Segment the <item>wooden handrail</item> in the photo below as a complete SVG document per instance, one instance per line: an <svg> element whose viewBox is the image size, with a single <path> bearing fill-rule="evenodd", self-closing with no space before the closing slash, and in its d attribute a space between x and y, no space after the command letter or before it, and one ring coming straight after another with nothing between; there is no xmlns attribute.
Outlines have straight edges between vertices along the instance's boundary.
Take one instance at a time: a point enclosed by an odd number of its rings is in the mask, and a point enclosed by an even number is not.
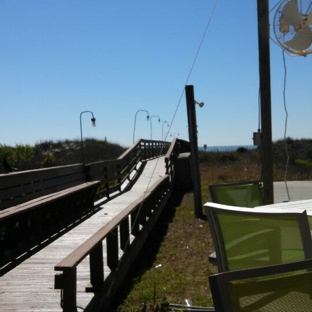
<svg viewBox="0 0 312 312"><path fill-rule="evenodd" d="M171 178L173 178L174 170L174 163L179 154L179 153L188 152L190 151L190 147L189 142L188 142L174 138L169 147L165 156L166 172L166 174L170 175Z"/></svg>
<svg viewBox="0 0 312 312"><path fill-rule="evenodd" d="M77 283L76 268L82 260L89 255L90 263L90 273L91 291L103 291L102 300L105 298L104 306L108 305L113 295L112 289L116 290L127 270L137 254L140 250L149 232L158 218L171 194L172 188L168 175L166 175L150 186L146 193L130 204L116 216L55 266L55 271L62 271L62 274L55 274L55 289L63 289L63 311L76 311L76 291ZM103 251L102 241L106 238L108 247L106 251L107 263L111 271L110 275L104 280ZM120 247L124 252L123 256L119 257L118 252L118 241L122 242ZM135 239L130 244L130 235L134 235ZM110 287L102 287L108 283ZM128 226L131 219L131 227ZM108 295L107 289L110 290Z"/></svg>
<svg viewBox="0 0 312 312"><path fill-rule="evenodd" d="M136 208L140 205L145 198L147 198L150 193L150 191L148 195L142 196L135 201L130 204L116 216L106 224L99 230L83 243L75 250L66 257L55 266L55 270L61 271L69 268L77 266L85 257L89 255L92 250L91 246L95 246L99 243L103 241L111 231L117 227L122 221L125 218Z"/></svg>
<svg viewBox="0 0 312 312"><path fill-rule="evenodd" d="M110 160L97 162L88 164L90 175L90 181L99 180L103 181L97 195L97 200L104 197L109 198L112 193L121 191L121 187L126 180L131 181L130 176L135 170L136 172L139 163L149 159L155 158L166 154L170 146L169 142L140 139L138 141L115 160Z"/></svg>

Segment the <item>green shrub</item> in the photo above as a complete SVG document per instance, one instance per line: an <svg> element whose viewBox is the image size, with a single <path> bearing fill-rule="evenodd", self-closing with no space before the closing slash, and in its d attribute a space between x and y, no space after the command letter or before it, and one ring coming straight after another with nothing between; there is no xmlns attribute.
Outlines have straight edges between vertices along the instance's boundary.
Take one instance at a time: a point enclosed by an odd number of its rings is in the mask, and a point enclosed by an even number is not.
<svg viewBox="0 0 312 312"><path fill-rule="evenodd" d="M57 166L62 164L62 161L58 159L54 156L52 155L47 156L41 163L40 166L43 168Z"/></svg>
<svg viewBox="0 0 312 312"><path fill-rule="evenodd" d="M312 162L306 159L297 159L296 161L295 159L295 164L296 164L312 169Z"/></svg>
<svg viewBox="0 0 312 312"><path fill-rule="evenodd" d="M23 170L34 169L38 168L73 164L82 163L81 144L80 140L48 141L38 142L34 146L26 145L17 145L14 147L0 144L0 161L5 158L11 166ZM105 160L115 159L121 155L126 149L120 145L99 140L86 138L84 141L84 150L85 162L88 163ZM0 163L0 173L6 172Z"/></svg>
<svg viewBox="0 0 312 312"><path fill-rule="evenodd" d="M34 158L34 154L33 149L31 146L27 145L17 145L14 147L12 147L4 145L0 145L0 156L1 160L5 158L9 164L13 167L19 168L21 170L25 170L30 168L33 166ZM2 168L1 172L4 172L4 169Z"/></svg>

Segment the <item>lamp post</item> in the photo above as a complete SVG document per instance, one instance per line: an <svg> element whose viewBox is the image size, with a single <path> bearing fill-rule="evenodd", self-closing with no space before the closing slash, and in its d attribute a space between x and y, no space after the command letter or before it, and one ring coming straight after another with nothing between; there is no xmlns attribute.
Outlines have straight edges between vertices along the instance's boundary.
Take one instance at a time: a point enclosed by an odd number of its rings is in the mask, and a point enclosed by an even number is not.
<svg viewBox="0 0 312 312"><path fill-rule="evenodd" d="M135 140L135 134L136 122L137 114L140 112L146 112L147 114L147 121L148 121L150 117L149 116L149 112L146 110L138 110L135 115L134 125L133 136L133 144Z"/></svg>
<svg viewBox="0 0 312 312"><path fill-rule="evenodd" d="M152 141L152 118L157 117L158 119L159 124L160 122L161 121L159 116L158 115L154 115L150 117L150 138Z"/></svg>
<svg viewBox="0 0 312 312"><path fill-rule="evenodd" d="M169 123L165 120L164 122L163 120L162 127L162 141L164 141L164 134L163 136L164 129L163 129L165 122L167 125L167 127L169 127Z"/></svg>
<svg viewBox="0 0 312 312"><path fill-rule="evenodd" d="M92 126L95 127L96 125L96 118L95 120L93 112L89 111L84 111L80 113L80 125L81 141L81 145L82 157L82 161L83 165L85 163L84 158L84 149L83 142L82 125L82 114L86 113L90 113L92 114L91 123L92 121Z"/></svg>

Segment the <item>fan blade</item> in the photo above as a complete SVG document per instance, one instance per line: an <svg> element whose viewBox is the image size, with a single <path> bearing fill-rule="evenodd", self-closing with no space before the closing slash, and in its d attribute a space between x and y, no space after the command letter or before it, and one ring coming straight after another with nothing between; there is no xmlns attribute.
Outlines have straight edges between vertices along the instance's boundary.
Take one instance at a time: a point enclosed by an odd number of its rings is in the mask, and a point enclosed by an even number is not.
<svg viewBox="0 0 312 312"><path fill-rule="evenodd" d="M311 24L312 24L312 11L308 14L307 19L308 23Z"/></svg>
<svg viewBox="0 0 312 312"><path fill-rule="evenodd" d="M282 14L286 22L290 25L295 26L293 27L299 26L302 22L302 18L297 6L297 1L295 0L291 0L284 6Z"/></svg>
<svg viewBox="0 0 312 312"><path fill-rule="evenodd" d="M290 31L290 27L288 23L285 20L282 14L279 19L279 31L282 33L286 33Z"/></svg>
<svg viewBox="0 0 312 312"><path fill-rule="evenodd" d="M295 50L302 51L307 49L312 43L312 32L310 28L306 27L301 29L296 33L296 34L292 40L286 41L285 42L286 45Z"/></svg>

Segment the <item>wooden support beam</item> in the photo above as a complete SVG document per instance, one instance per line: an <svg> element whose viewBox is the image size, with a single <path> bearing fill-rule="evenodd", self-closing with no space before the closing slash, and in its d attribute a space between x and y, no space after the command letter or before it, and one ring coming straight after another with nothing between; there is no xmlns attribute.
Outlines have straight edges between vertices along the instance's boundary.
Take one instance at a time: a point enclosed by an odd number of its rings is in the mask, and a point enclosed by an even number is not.
<svg viewBox="0 0 312 312"><path fill-rule="evenodd" d="M269 15L268 0L257 0L258 12L258 33L259 55L260 92L261 102L261 125L262 129L261 140L261 156L262 166L263 186L264 204L270 204L274 203L273 186L273 171L272 148L272 129L271 106L271 97L270 74L270 60L269 37Z"/></svg>
<svg viewBox="0 0 312 312"><path fill-rule="evenodd" d="M185 87L186 96L186 100L188 119L189 138L190 142L191 150L191 169L193 182L194 194L195 216L197 218L201 218L203 215L202 207L201 186L200 172L199 168L198 155L197 127L196 118L195 104L194 93L194 89L192 85L189 85Z"/></svg>

